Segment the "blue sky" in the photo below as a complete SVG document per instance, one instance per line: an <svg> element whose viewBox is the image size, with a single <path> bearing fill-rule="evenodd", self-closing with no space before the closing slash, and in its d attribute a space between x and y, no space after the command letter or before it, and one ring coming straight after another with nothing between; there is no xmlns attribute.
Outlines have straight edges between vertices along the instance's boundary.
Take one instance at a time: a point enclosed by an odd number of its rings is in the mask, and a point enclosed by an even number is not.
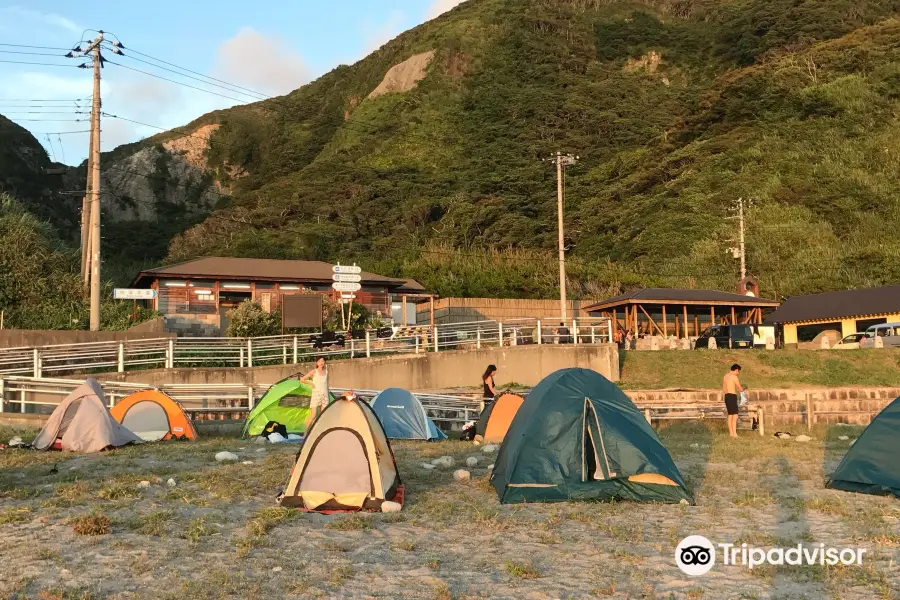
<svg viewBox="0 0 900 600"><path fill-rule="evenodd" d="M232 83L270 95L284 93L318 77L339 64L351 64L400 33L448 10L463 0L373 0L249 2L233 0L158 0L151 2L74 3L57 0L6 3L0 0L0 45L0 60L76 64L80 62L55 56L65 51L18 47L12 44L68 48L81 40L84 29L101 29L115 34L124 43L126 58L119 58L108 52L104 56L130 66L236 98L247 97L186 79L133 60L145 56L129 53L129 49ZM57 161L78 164L87 154L87 133L61 134L86 129L89 124L70 120L87 118L84 99L91 94L90 71L76 68L0 63L0 113L31 130ZM104 71L102 94L105 112L165 128L179 126L208 111L237 104L232 101L110 65ZM104 151L151 135L159 130L117 119L104 119L101 144ZM52 56L17 54L12 52L46 52ZM83 39L97 35L89 30Z"/></svg>

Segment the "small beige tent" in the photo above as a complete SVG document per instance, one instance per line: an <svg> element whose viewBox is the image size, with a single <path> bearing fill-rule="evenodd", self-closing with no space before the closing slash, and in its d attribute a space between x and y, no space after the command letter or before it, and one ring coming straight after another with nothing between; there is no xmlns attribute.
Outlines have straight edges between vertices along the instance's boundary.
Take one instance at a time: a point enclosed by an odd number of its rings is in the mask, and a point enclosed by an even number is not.
<svg viewBox="0 0 900 600"><path fill-rule="evenodd" d="M338 400L329 405L313 423L292 470L287 488L279 500L282 506L321 512L334 512L360 510L378 510L383 502L389 500L402 504L403 491L393 454L380 422L367 403L356 400Z"/></svg>
<svg viewBox="0 0 900 600"><path fill-rule="evenodd" d="M140 443L141 439L114 419L104 404L102 388L96 380L90 378L64 399L54 411L32 445L35 449L42 450L56 449L60 450L85 453L98 452L110 447L118 447L133 443Z"/></svg>

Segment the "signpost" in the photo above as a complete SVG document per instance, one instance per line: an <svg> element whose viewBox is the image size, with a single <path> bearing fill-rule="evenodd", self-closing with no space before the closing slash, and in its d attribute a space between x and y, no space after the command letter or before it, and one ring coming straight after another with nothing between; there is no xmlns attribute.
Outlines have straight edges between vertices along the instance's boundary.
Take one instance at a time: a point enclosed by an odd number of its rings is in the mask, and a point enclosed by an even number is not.
<svg viewBox="0 0 900 600"><path fill-rule="evenodd" d="M352 303L356 296L353 292L361 291L362 269L356 265L349 266L337 264L332 267L333 274L332 278L334 282L331 287L336 291L341 293L341 307L342 326L349 331L352 319ZM349 305L347 318L345 322L343 306L345 300L349 300Z"/></svg>

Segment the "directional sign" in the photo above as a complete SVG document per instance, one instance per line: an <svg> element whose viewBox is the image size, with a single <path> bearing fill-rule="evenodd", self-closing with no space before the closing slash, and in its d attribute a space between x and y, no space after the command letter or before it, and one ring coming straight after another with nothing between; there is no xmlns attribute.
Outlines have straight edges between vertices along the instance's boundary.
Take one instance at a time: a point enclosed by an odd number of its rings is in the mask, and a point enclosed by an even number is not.
<svg viewBox="0 0 900 600"><path fill-rule="evenodd" d="M361 284L354 282L334 282L332 286L333 289L340 292L355 292L361 290Z"/></svg>
<svg viewBox="0 0 900 600"><path fill-rule="evenodd" d="M355 299L357 295L350 293L341 293L341 298L350 300L351 299Z"/></svg>
<svg viewBox="0 0 900 600"><path fill-rule="evenodd" d="M149 289L114 288L114 299L150 300L155 298L157 293L156 290Z"/></svg>
<svg viewBox="0 0 900 600"><path fill-rule="evenodd" d="M356 274L361 274L362 272L361 268L355 265L351 266L339 265L334 265L332 269L333 273Z"/></svg>
<svg viewBox="0 0 900 600"><path fill-rule="evenodd" d="M353 283L361 281L361 275L357 274L353 274L335 273L332 277L334 281L343 282L353 282Z"/></svg>

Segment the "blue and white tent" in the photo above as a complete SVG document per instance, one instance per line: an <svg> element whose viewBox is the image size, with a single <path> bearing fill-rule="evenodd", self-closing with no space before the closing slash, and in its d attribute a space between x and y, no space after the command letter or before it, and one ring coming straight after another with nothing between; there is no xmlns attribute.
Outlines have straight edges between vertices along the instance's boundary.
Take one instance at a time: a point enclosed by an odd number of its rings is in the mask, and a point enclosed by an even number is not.
<svg viewBox="0 0 900 600"><path fill-rule="evenodd" d="M371 406L381 422L388 439L437 440L446 439L446 435L440 431L427 415L418 398L409 391L399 388L389 388L378 394L372 401Z"/></svg>

